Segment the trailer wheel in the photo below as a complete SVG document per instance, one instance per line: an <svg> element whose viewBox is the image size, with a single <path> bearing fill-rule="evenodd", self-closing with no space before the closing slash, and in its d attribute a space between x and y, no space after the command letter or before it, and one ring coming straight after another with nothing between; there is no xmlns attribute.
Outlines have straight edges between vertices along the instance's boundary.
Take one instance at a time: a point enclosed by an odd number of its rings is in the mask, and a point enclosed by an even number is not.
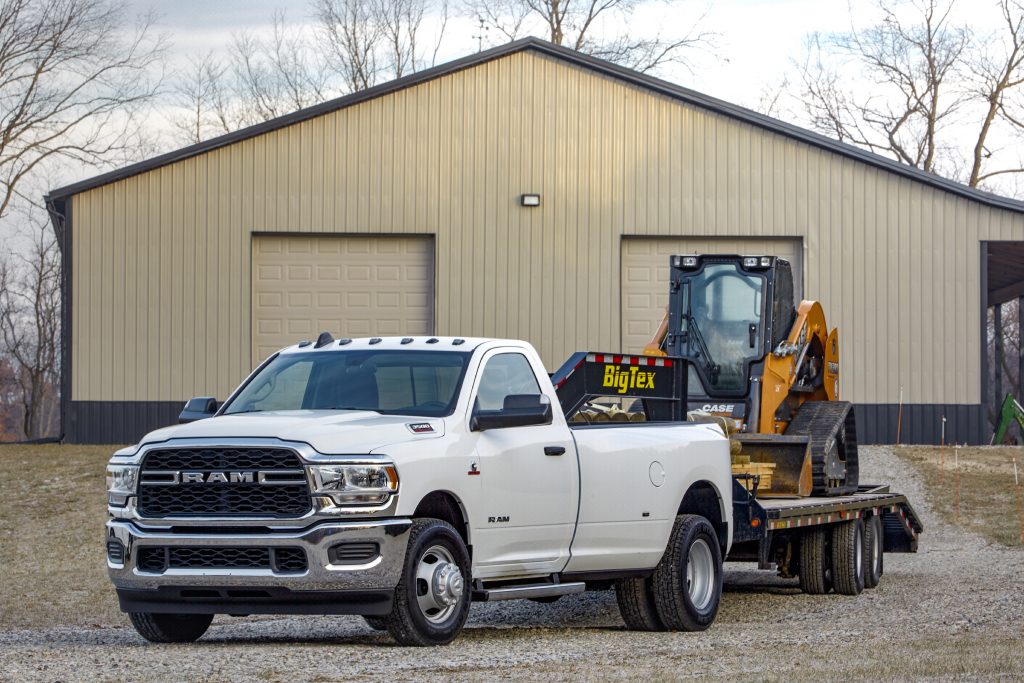
<svg viewBox="0 0 1024 683"><path fill-rule="evenodd" d="M718 538L708 519L697 515L678 515L676 519L665 553L651 577L655 607L662 624L669 630L700 631L709 627L714 620L720 603L722 588L722 557Z"/></svg>
<svg viewBox="0 0 1024 683"><path fill-rule="evenodd" d="M627 578L616 581L615 586L616 597L620 613L628 629L636 631L664 631L665 627L658 615L653 593L651 577Z"/></svg>
<svg viewBox="0 0 1024 683"><path fill-rule="evenodd" d="M129 613L129 618L134 628L142 637L151 642L158 643L181 643L192 642L200 638L208 629L213 619L213 614L173 614L138 612Z"/></svg>
<svg viewBox="0 0 1024 683"><path fill-rule="evenodd" d="M827 594L831 589L831 575L827 550L827 538L826 529L818 527L804 531L800 541L799 580L802 591L808 594Z"/></svg>
<svg viewBox="0 0 1024 683"><path fill-rule="evenodd" d="M864 529L864 588L875 588L879 583L884 570L884 533L880 516L874 515L868 519Z"/></svg>
<svg viewBox="0 0 1024 683"><path fill-rule="evenodd" d="M456 530L449 523L436 519L415 519L410 531L405 561L400 581L395 591L394 605L391 613L381 618L392 637L402 645L423 646L448 644L459 635L468 616L470 600L470 561L466 546Z"/></svg>
<svg viewBox="0 0 1024 683"><path fill-rule="evenodd" d="M834 525L832 529L832 561L833 579L836 592L845 595L858 595L864 588L864 526L861 519L856 519Z"/></svg>

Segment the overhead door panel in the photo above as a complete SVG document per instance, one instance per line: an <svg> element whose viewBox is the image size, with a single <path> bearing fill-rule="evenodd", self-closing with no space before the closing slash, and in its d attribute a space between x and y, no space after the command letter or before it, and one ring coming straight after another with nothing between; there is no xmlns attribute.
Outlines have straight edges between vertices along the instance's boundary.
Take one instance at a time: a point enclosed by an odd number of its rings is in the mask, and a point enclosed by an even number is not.
<svg viewBox="0 0 1024 683"><path fill-rule="evenodd" d="M759 255L774 255L788 259L793 267L796 298L800 299L802 292L802 242L800 238L624 238L621 247L622 286L621 301L621 351L637 353L649 342L661 321L668 301L669 272L668 264L670 255L691 253L706 254L713 253Z"/></svg>
<svg viewBox="0 0 1024 683"><path fill-rule="evenodd" d="M431 237L257 235L253 237L252 259L252 334L253 362L257 363L278 349L305 339L312 340L323 330L344 337L428 335L433 331L433 250Z"/></svg>

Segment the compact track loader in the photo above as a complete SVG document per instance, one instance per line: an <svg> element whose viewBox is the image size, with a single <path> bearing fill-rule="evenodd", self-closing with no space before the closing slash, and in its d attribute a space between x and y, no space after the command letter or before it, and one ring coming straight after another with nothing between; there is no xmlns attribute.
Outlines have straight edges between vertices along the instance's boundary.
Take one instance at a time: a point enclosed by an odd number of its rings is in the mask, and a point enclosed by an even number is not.
<svg viewBox="0 0 1024 683"><path fill-rule="evenodd" d="M670 258L670 289L667 315L643 354L685 357L692 365L687 391L689 411L723 418L734 435L734 472L754 475L759 496L822 496L855 493L858 488L858 464L855 417L852 403L839 401L839 355L838 330L828 329L821 303L805 300L795 307L792 268L787 260L771 256L711 255L675 255Z"/></svg>

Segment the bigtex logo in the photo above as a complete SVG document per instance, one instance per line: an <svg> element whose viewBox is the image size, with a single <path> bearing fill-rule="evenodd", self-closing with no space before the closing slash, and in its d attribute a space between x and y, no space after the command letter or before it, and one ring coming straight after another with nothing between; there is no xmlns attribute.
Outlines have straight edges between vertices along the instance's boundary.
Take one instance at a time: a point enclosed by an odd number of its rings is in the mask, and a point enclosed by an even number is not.
<svg viewBox="0 0 1024 683"><path fill-rule="evenodd" d="M654 381L655 373L641 370L636 366L632 366L627 369L612 365L606 365L602 385L606 387L616 388L618 394L624 394L631 389L654 389Z"/></svg>

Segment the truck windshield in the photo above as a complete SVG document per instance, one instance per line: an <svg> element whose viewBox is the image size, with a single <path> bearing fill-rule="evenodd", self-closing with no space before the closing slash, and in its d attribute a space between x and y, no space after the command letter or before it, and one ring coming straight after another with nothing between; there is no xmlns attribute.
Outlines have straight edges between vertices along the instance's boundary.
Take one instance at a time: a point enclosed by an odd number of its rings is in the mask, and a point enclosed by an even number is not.
<svg viewBox="0 0 1024 683"><path fill-rule="evenodd" d="M226 408L223 414L300 410L368 410L386 414L437 417L449 415L454 409L470 353L444 351L356 350L350 351L321 351L279 355L250 380Z"/></svg>
<svg viewBox="0 0 1024 683"><path fill-rule="evenodd" d="M741 270L732 263L710 264L689 280L688 302L680 323L689 343L685 355L695 359L709 390L741 390L747 386L746 363L759 355L761 324L762 294L765 278Z"/></svg>

